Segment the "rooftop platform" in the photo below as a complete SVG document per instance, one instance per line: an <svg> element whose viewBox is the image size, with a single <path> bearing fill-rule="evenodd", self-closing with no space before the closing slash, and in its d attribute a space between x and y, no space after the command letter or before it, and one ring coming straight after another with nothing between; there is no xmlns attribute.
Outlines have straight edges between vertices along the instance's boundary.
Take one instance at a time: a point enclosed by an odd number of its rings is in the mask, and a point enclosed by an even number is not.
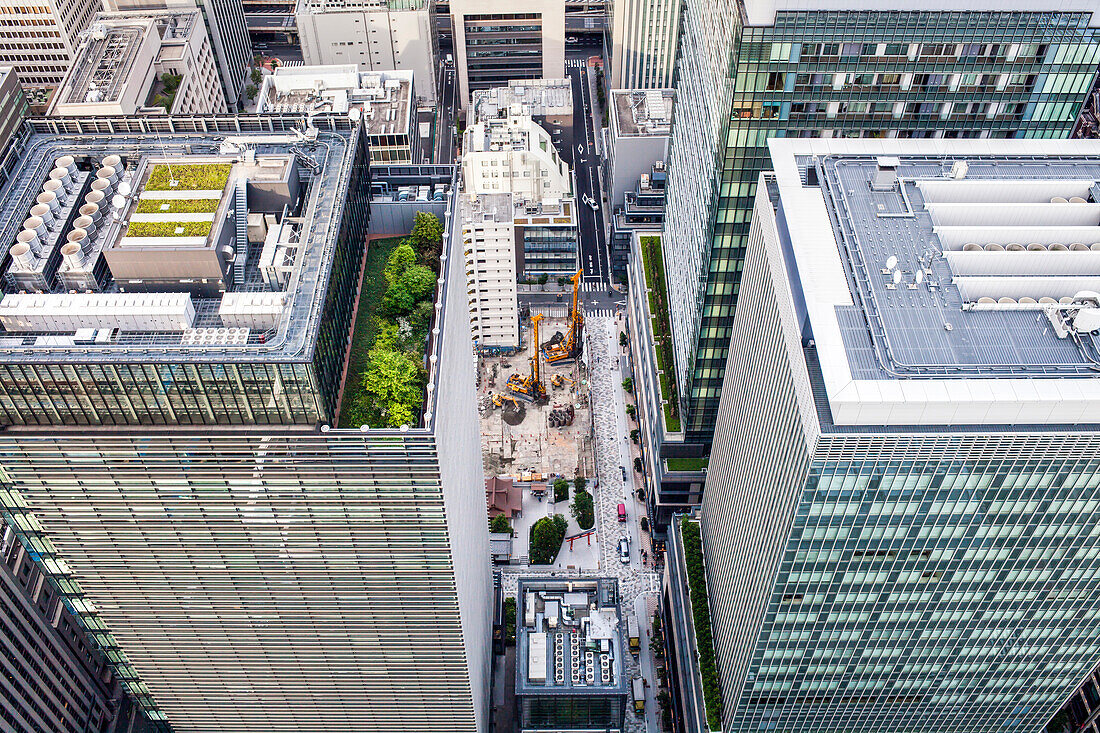
<svg viewBox="0 0 1100 733"><path fill-rule="evenodd" d="M525 112L533 117L555 117L572 115L572 90L570 78L562 79L546 79L512 80L506 86L472 92L468 124L502 115L515 103L525 107Z"/></svg>
<svg viewBox="0 0 1100 733"><path fill-rule="evenodd" d="M5 257L3 312L13 316L22 291L30 312L42 311L38 321L9 325L0 335L0 363L76 361L83 362L225 362L308 361L312 359L359 141L360 128L342 115L312 117L317 139L305 138L305 116L53 119L28 122L31 133L0 197L0 251L24 258ZM122 278L111 252L131 256L144 251L146 264L169 263L154 276L175 283L164 288L131 275ZM96 311L79 324L48 317L56 299L94 298ZM28 234L29 213L47 199L57 215ZM117 306L137 298L149 312L146 321L124 321ZM188 281L189 268L211 267L225 283ZM81 265L82 285L73 287L74 263ZM16 247L31 240L37 251ZM72 169L58 172L60 160ZM202 265L187 258L203 255Z"/></svg>
<svg viewBox="0 0 1100 733"><path fill-rule="evenodd" d="M309 113L314 112L346 114L351 110L359 110L367 135L409 134L414 94L412 71L361 72L355 64L349 65L332 65L281 67L265 78L258 107L260 113Z"/></svg>
<svg viewBox="0 0 1100 733"><path fill-rule="evenodd" d="M671 130L672 111L675 92L670 89L653 89L651 90L612 90L610 94L613 108L612 122L617 136L668 136Z"/></svg>
<svg viewBox="0 0 1100 733"><path fill-rule="evenodd" d="M1079 423L1096 419L1087 412L1100 404L1100 173L1100 144L1023 141L772 140L775 180L765 177L772 203L780 212L780 236L789 235L787 257L796 312L806 311L816 348L828 397L836 424Z"/></svg>

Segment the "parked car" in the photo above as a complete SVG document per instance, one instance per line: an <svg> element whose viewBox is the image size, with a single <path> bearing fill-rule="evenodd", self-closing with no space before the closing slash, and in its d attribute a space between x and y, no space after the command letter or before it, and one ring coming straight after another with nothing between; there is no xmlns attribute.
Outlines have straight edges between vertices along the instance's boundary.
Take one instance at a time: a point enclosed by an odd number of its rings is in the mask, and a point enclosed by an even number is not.
<svg viewBox="0 0 1100 733"><path fill-rule="evenodd" d="M625 504L619 503L617 507L618 522L627 522L627 517Z"/></svg>
<svg viewBox="0 0 1100 733"><path fill-rule="evenodd" d="M622 478L624 482L627 480L627 473L625 467L621 466L620 467Z"/></svg>
<svg viewBox="0 0 1100 733"><path fill-rule="evenodd" d="M619 557L621 563L626 564L630 563L629 546L630 542L628 537L622 537L618 543Z"/></svg>
<svg viewBox="0 0 1100 733"><path fill-rule="evenodd" d="M566 41L568 43L577 43L580 39L576 36L567 36Z"/></svg>

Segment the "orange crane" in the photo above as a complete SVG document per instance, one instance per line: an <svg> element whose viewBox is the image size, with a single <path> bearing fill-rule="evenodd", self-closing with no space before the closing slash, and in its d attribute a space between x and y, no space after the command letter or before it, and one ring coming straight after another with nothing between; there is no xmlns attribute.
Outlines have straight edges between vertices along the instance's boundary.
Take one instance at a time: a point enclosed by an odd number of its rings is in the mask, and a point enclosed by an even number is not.
<svg viewBox="0 0 1100 733"><path fill-rule="evenodd" d="M584 320L580 310L578 301L579 287L583 274L583 268L571 277L573 289L569 328L568 332L564 337L552 341L542 346L543 355L549 364L563 364L571 362L580 355L582 344L581 336Z"/></svg>
<svg viewBox="0 0 1100 733"><path fill-rule="evenodd" d="M509 391L519 398L539 403L546 402L548 398L545 388L540 379L540 367L538 325L544 316L537 313L531 317L534 330L533 338L534 354L531 360L532 368L530 377L522 377L517 373L510 376L506 384Z"/></svg>

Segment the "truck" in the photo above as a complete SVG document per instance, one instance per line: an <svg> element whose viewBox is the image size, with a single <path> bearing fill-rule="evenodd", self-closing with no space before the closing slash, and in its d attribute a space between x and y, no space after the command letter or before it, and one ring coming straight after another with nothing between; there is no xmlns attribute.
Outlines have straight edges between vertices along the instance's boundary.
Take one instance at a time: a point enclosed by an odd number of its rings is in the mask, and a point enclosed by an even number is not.
<svg viewBox="0 0 1100 733"><path fill-rule="evenodd" d="M632 691L634 704L634 708L636 715L640 716L644 714L645 709L644 682L641 677L635 677L632 681Z"/></svg>
<svg viewBox="0 0 1100 733"><path fill-rule="evenodd" d="M638 621L635 615L628 616L628 638L629 648L632 654L637 656L640 650L640 643L639 626Z"/></svg>

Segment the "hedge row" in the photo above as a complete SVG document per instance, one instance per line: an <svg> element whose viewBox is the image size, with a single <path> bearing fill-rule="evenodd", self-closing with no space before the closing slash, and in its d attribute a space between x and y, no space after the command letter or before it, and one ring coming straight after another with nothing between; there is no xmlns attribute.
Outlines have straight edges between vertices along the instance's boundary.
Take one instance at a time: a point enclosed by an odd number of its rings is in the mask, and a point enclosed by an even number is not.
<svg viewBox="0 0 1100 733"><path fill-rule="evenodd" d="M204 237L209 235L212 226L211 222L130 222L125 236L134 237ZM177 228L183 231L176 232Z"/></svg>
<svg viewBox="0 0 1100 733"><path fill-rule="evenodd" d="M145 214L215 213L220 203L218 199L141 199L135 212ZM165 204L169 208L162 208Z"/></svg>
<svg viewBox="0 0 1100 733"><path fill-rule="evenodd" d="M228 180L231 169L231 164L208 164L204 165L188 164L158 164L153 167L145 184L145 189L152 191L175 190L223 190ZM177 182L176 186L169 185L172 180Z"/></svg>
<svg viewBox="0 0 1100 733"><path fill-rule="evenodd" d="M692 613L694 623L708 727L714 730L721 730L723 703L715 660L708 600L707 585L702 555L699 524L685 517L681 522L681 532L685 553Z"/></svg>

